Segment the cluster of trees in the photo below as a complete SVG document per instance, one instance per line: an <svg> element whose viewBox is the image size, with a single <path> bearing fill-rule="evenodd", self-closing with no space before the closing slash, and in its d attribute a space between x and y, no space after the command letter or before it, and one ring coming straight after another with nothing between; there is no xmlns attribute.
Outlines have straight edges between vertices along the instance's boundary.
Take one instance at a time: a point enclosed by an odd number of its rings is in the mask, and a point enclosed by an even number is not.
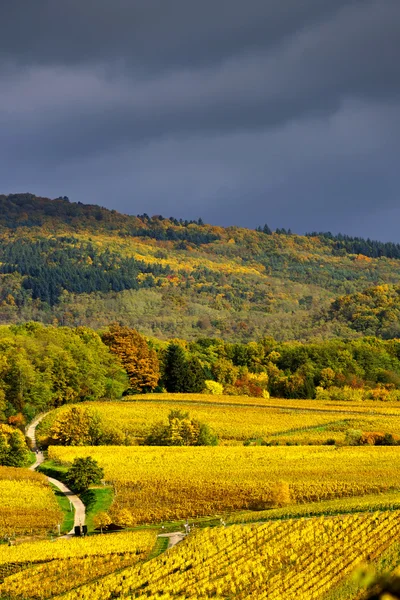
<svg viewBox="0 0 400 600"><path fill-rule="evenodd" d="M178 410L172 410L169 415L167 424L160 423L154 426L145 441L143 445L162 446L214 446L218 444L218 438L211 430L207 424L202 423L190 418L189 413Z"/></svg>
<svg viewBox="0 0 400 600"><path fill-rule="evenodd" d="M127 445L134 442L121 432L111 430L104 424L100 415L93 407L89 408L75 405L50 414L39 424L38 438L42 446L46 447L50 445L76 446ZM151 430L148 435L143 441L143 445L164 446L192 446L217 445L218 438L207 425L191 418L188 413L173 409L169 414L167 423L157 423Z"/></svg>
<svg viewBox="0 0 400 600"><path fill-rule="evenodd" d="M309 237L319 237L333 242L332 246L333 252L343 251L346 253L355 254L359 254L373 258L385 257L393 259L400 259L400 244L389 242L381 242L376 240L366 239L359 237L354 237L339 233L340 234L335 235L330 232L313 232L304 234Z"/></svg>
<svg viewBox="0 0 400 600"><path fill-rule="evenodd" d="M129 386L127 375L116 358L102 341L99 335L91 329L80 327L76 328L45 326L39 323L30 322L22 325L0 327L0 422L11 422L20 414L22 419L30 420L35 414L63 404L103 398L118 398Z"/></svg>
<svg viewBox="0 0 400 600"><path fill-rule="evenodd" d="M62 237L56 239L43 239L32 241L25 239L18 239L0 246L0 274L19 274L23 278L21 282L23 290L26 290L33 299L38 299L51 306L58 302L63 291L78 293L107 292L111 291L136 290L142 287L154 287L158 277L164 277L170 273L171 269L158 264L149 265L133 258L123 257L106 249L102 254L91 243L81 243L72 237ZM18 304L22 299L18 298L13 300ZM138 277L142 274L150 277Z"/></svg>
<svg viewBox="0 0 400 600"><path fill-rule="evenodd" d="M98 411L92 407L75 405L63 407L60 411L51 412L39 423L36 433L36 438L41 447L46 448L50 445L75 446L125 445L130 445L135 443L135 438L131 434L126 432L120 427L111 427L106 425Z"/></svg>
<svg viewBox="0 0 400 600"><path fill-rule="evenodd" d="M346 433L346 443L353 446L359 446L364 445L373 446L389 446L400 445L400 436L394 435L390 433L371 431L362 432L361 430L349 429Z"/></svg>
<svg viewBox="0 0 400 600"><path fill-rule="evenodd" d="M396 338L400 337L400 286L395 286L386 284L367 289L363 291L352 294L339 297L332 303L327 313L327 320L342 322L352 329L364 335L372 335L388 339Z"/></svg>
<svg viewBox="0 0 400 600"><path fill-rule="evenodd" d="M21 467L29 465L30 452L23 434L17 427L13 427L5 424L0 424L0 465L15 467Z"/></svg>
<svg viewBox="0 0 400 600"><path fill-rule="evenodd" d="M247 344L232 344L216 339L205 338L186 344L186 351L189 356L196 357L202 364L207 380L213 380L223 385L224 393L263 396L267 391L271 396L291 398L313 398L324 393L338 393L341 398L346 390L352 390L361 400L365 395L367 390L372 399L385 399L392 393L396 394L400 387L400 342L396 340L385 341L371 337L352 340L329 340L317 343L279 342L269 338Z"/></svg>
<svg viewBox="0 0 400 600"><path fill-rule="evenodd" d="M272 235L273 232L268 225L269 224L266 224L262 227L260 226L256 228L256 232L263 233L267 235ZM287 230L284 228L277 228L274 232L275 234L280 235L292 235L292 232L290 228Z"/></svg>
<svg viewBox="0 0 400 600"><path fill-rule="evenodd" d="M199 393L203 392L266 397L270 396L291 398L350 399L367 399L386 400L400 398L400 340L383 340L373 337L358 338L353 340L329 340L316 343L278 342L272 338L264 338L258 342L242 343L231 343L215 338L200 338L192 343L176 339L168 343L153 339L149 341L137 331L115 324L102 336L104 341L118 358L130 377L130 392L157 391L165 390L172 393Z"/></svg>

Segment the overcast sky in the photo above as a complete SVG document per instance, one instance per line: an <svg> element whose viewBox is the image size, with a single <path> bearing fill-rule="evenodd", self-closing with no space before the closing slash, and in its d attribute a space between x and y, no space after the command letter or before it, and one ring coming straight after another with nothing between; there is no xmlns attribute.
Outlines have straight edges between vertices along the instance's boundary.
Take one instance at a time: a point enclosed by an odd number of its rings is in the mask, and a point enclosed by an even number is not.
<svg viewBox="0 0 400 600"><path fill-rule="evenodd" d="M190 218L201 216L205 221L224 225L235 224L251 227L267 222L271 227L291 227L294 231L329 230L400 242L400 0L67 0L0 0L0 193L28 192L51 197L68 195L72 201L99 204L132 214L143 213Z"/></svg>

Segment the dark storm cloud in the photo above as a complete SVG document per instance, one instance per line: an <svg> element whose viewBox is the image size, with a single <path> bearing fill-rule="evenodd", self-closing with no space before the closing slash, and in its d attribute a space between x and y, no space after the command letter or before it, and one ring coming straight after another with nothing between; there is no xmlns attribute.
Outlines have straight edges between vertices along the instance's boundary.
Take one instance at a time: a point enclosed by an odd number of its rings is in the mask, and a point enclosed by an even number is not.
<svg viewBox="0 0 400 600"><path fill-rule="evenodd" d="M206 0L199 2L191 0L70 0L66 3L49 0L2 0L0 7L0 28L4 58L24 64L77 64L115 61L143 72L154 69L161 70L197 64L211 64L242 51L269 47L283 38L328 16L341 7L358 3L347 0L335 0L335 8L330 0L286 0L280 3L273 0Z"/></svg>
<svg viewBox="0 0 400 600"><path fill-rule="evenodd" d="M76 200L101 203L127 211L199 216L219 222L238 222L251 227L266 220L298 230L316 228L359 229L361 220L356 218L362 207L362 227L370 236L379 199L380 210L395 211L399 196L397 157L400 149L400 78L399 74L400 4L398 0L351 1L285 0L281 2L222 0L196 2L189 0L109 0L56 2L3 0L0 6L0 131L4 142L0 147L0 176L8 192L31 187L30 191L52 195L67 194ZM388 234L382 229L374 237Z"/></svg>

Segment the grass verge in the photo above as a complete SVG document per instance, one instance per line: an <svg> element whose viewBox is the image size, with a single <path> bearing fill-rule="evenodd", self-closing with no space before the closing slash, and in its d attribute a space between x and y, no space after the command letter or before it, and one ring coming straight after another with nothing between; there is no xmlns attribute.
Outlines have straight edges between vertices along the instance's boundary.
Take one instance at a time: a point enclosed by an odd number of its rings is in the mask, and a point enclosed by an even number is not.
<svg viewBox="0 0 400 600"><path fill-rule="evenodd" d="M73 506L72 509L68 498L58 489L54 485L50 484L54 492L57 501L61 510L62 510L64 517L63 521L61 525L61 533L67 533L71 531L73 527L74 521L74 514L75 512Z"/></svg>
<svg viewBox="0 0 400 600"><path fill-rule="evenodd" d="M94 532L95 528L93 521L94 517L100 512L107 512L111 505L113 500L113 490L109 487L101 487L97 488L92 488L79 496L85 505L86 509L86 524L88 528L88 533Z"/></svg>
<svg viewBox="0 0 400 600"><path fill-rule="evenodd" d="M41 472L50 477L52 477L66 484L66 474L69 467L60 465L51 460L47 460L38 467L37 471Z"/></svg>
<svg viewBox="0 0 400 600"><path fill-rule="evenodd" d="M86 508L86 524L88 528L88 533L92 533L95 529L93 521L96 514L100 512L107 512L112 503L113 497L113 491L111 487L102 487L91 488L86 492L79 495ZM63 482L66 483L66 474L68 470L67 466L60 465L53 461L48 460L41 464L38 470L48 476ZM67 499L64 500L68 503Z"/></svg>
<svg viewBox="0 0 400 600"><path fill-rule="evenodd" d="M167 550L169 541L169 537L157 537L156 542L153 548L153 549L146 559L146 561L148 561L154 559Z"/></svg>

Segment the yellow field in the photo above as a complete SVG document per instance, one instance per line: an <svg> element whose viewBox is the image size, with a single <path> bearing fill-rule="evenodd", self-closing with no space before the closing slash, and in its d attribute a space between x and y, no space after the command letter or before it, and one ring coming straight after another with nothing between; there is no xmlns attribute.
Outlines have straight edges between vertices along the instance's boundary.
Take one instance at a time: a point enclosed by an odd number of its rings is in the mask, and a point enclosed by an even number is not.
<svg viewBox="0 0 400 600"><path fill-rule="evenodd" d="M92 456L104 467L106 480L114 485L117 494L111 511L126 507L131 511L137 523L143 523L225 513L243 509L266 509L273 505L277 484L283 480L289 485L292 502L299 503L376 493L390 489L400 489L400 471L398 467L400 456L400 447L348 447L338 448L325 446L285 447L109 447L49 447L49 457L63 464L71 463L75 457Z"/></svg>
<svg viewBox="0 0 400 600"><path fill-rule="evenodd" d="M291 504L276 508L265 510L236 512L226 518L226 523L246 523L259 522L267 520L322 516L331 516L352 513L359 513L371 511L377 511L400 510L400 491L392 491L386 492L381 492L377 494L342 498L302 504Z"/></svg>
<svg viewBox="0 0 400 600"><path fill-rule="evenodd" d="M168 553L141 566L126 569L119 574L110 575L92 584L84 586L62 596L63 600L107 600L112 597L123 597L141 600L165 600L175 598L198 600L207 598L245 600L318 600L330 589L361 563L382 553L400 532L400 512L383 512L322 518L290 520L251 526L235 526L197 531Z"/></svg>
<svg viewBox="0 0 400 600"><path fill-rule="evenodd" d="M400 416L400 403L392 401L388 402L367 400L358 402L354 401L287 399L271 398L267 399L255 397L223 395L202 394L160 393L153 393L125 397L125 401L129 402L138 400L178 402L189 403L193 404L198 403L202 403L257 406L274 408L275 407L294 410L310 409L319 411L356 413L369 414L386 414L396 416Z"/></svg>
<svg viewBox="0 0 400 600"><path fill-rule="evenodd" d="M0 467L0 536L10 536L28 533L43 533L56 529L58 523L62 522L62 516L54 495L46 479L43 475L24 469L18 468Z"/></svg>
<svg viewBox="0 0 400 600"><path fill-rule="evenodd" d="M380 431L397 435L400 431L400 407L392 404L388 406L384 403L376 403L372 406L365 406L364 411L360 410L360 403L333 403L329 406L327 402L294 400L287 401L228 396L217 396L198 394L157 394L130 397L129 401L84 403L100 413L106 428L120 439L121 443L134 444L140 443L154 424L160 421L166 422L170 409L179 409L189 413L191 417L208 424L220 438L220 443L234 445L250 439L260 439L281 444L289 443L308 444L323 444L329 439L334 439L336 443L344 443L346 430L353 429L364 431Z"/></svg>
<svg viewBox="0 0 400 600"><path fill-rule="evenodd" d="M156 541L156 533L148 531L121 533L86 538L60 539L54 542L47 541L21 544L14 547L0 546L0 577L4 579L0 587L0 595L10 598L27 598L44 599L67 591L77 586L136 563L149 555Z"/></svg>
<svg viewBox="0 0 400 600"><path fill-rule="evenodd" d="M172 402L137 402L103 403L93 403L93 407L99 412L107 425L111 429L117 426L129 436L140 439L149 433L152 425L160 421L167 422L168 415L173 407L189 413L192 418L208 424L222 440L235 441L243 441L250 438L269 438L278 433L282 433L294 430L304 430L314 427L327 427L330 423L339 421L336 415L294 411L290 412L279 409L267 409L250 406L239 406L180 403L179 405ZM324 440L328 436L324 434Z"/></svg>

